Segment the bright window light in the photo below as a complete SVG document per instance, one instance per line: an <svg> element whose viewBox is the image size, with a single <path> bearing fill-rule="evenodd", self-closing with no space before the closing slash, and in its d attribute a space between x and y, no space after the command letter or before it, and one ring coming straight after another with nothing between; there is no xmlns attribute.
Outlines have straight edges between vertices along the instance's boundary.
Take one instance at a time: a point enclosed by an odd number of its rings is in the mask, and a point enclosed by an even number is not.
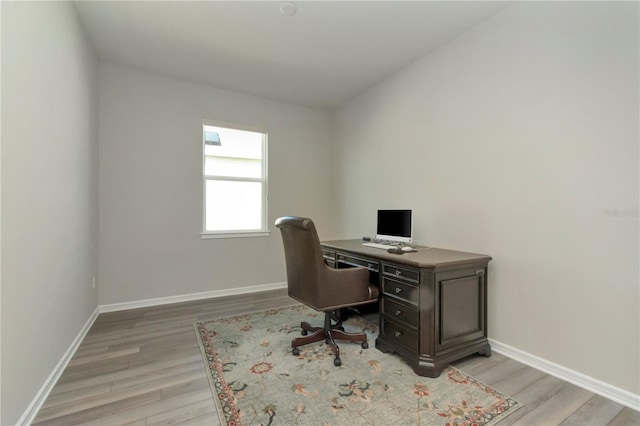
<svg viewBox="0 0 640 426"><path fill-rule="evenodd" d="M203 174L204 212L203 237L253 236L268 232L267 223L267 133L248 127L206 120L203 124Z"/></svg>

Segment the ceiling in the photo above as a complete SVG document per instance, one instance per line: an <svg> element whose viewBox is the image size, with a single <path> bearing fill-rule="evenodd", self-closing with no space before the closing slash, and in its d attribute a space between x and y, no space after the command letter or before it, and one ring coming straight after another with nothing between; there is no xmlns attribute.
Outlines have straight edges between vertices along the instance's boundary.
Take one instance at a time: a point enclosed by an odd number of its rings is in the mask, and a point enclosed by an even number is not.
<svg viewBox="0 0 640 426"><path fill-rule="evenodd" d="M270 98L316 108L329 109L335 108L359 93L473 27L508 6L508 2L470 1L296 1L297 14L286 16L280 12L283 1L77 1L75 5L89 39L101 61L183 80Z"/></svg>

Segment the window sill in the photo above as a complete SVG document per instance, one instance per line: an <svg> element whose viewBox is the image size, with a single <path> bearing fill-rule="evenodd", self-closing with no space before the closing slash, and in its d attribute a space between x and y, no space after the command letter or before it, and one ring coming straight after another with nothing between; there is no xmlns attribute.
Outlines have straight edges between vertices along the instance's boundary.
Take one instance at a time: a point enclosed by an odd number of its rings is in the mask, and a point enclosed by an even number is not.
<svg viewBox="0 0 640 426"><path fill-rule="evenodd" d="M246 238L263 237L267 237L270 235L270 231L254 231L242 232L238 231L234 232L220 232L216 233L210 232L202 232L200 235L202 239L210 239L233 238Z"/></svg>

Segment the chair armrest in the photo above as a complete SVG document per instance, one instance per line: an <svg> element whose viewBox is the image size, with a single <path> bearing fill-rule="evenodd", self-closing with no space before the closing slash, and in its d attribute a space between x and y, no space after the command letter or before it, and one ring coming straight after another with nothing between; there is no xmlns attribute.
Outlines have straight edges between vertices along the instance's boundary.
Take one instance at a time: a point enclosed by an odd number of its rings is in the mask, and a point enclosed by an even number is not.
<svg viewBox="0 0 640 426"><path fill-rule="evenodd" d="M369 275L369 271L363 267L357 267L341 269L334 269L326 266L326 284L322 292L325 303L332 305L341 305L348 306L354 304L358 304L367 303L372 300L376 300L378 293L377 288L370 290Z"/></svg>

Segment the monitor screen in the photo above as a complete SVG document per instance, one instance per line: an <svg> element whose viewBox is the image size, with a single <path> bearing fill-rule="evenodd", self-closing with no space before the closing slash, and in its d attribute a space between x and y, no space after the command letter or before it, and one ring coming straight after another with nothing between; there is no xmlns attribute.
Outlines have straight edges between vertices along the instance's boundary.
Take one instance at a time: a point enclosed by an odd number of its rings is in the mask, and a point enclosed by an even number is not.
<svg viewBox="0 0 640 426"><path fill-rule="evenodd" d="M376 238L383 240L405 242L412 242L412 210L378 210L377 223L377 231Z"/></svg>

